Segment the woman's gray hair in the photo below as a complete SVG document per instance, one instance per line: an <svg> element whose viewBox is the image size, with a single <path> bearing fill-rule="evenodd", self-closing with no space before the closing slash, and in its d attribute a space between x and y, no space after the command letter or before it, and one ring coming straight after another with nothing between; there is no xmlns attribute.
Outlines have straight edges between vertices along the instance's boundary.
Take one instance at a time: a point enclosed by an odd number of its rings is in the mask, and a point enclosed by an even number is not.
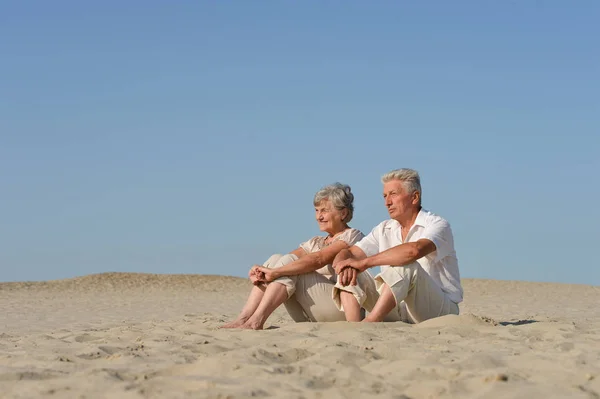
<svg viewBox="0 0 600 399"><path fill-rule="evenodd" d="M402 181L405 189L410 194L411 194L417 191L422 195L422 191L421 186L419 173L415 170L406 168L399 169L393 170L383 175L381 179L382 183L386 183L392 180L398 180Z"/></svg>
<svg viewBox="0 0 600 399"><path fill-rule="evenodd" d="M352 219L354 207L353 208L354 195L352 194L350 186L337 182L321 188L315 195L313 202L316 207L321 201L326 199L330 201L335 208L340 211L344 209L348 211L346 216L342 222L347 223Z"/></svg>

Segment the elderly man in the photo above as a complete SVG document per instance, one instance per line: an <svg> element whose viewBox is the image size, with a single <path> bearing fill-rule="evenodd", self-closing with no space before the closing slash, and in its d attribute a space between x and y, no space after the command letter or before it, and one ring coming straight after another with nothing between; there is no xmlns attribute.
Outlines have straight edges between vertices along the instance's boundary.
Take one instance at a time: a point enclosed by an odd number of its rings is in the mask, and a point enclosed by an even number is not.
<svg viewBox="0 0 600 399"><path fill-rule="evenodd" d="M445 219L421 208L421 187L419 174L411 169L397 169L382 176L384 202L391 217L374 228L370 234L348 249L342 250L334 259L333 266L338 276L338 287L356 284L356 275L376 266L381 266L381 271L375 278L379 298L363 322L374 322L389 320L398 320L415 323L443 315L459 313L458 303L462 301L463 293L451 227ZM355 296L347 291L335 290L337 306L347 314L347 320L357 320L362 305L367 295Z"/></svg>

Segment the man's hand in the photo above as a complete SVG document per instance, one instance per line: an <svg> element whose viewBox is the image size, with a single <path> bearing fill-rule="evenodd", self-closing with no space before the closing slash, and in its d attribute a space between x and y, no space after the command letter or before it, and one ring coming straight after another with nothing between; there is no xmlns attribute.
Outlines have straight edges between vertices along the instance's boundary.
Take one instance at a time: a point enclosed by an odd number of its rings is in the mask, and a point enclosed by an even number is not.
<svg viewBox="0 0 600 399"><path fill-rule="evenodd" d="M365 260L348 259L344 259L334 263L333 267L334 267L336 274L340 275L344 269L349 268L353 268L359 273L360 273L367 269L366 265Z"/></svg>
<svg viewBox="0 0 600 399"><path fill-rule="evenodd" d="M275 269L272 269L260 266L256 266L253 268L257 277L257 280L261 283L270 282L274 280L279 277L277 274Z"/></svg>
<svg viewBox="0 0 600 399"><path fill-rule="evenodd" d="M358 271L355 269L351 267L346 267L346 268L342 270L341 274L339 274L338 279L338 280L342 286L346 286L351 285L355 286L357 283L357 279Z"/></svg>

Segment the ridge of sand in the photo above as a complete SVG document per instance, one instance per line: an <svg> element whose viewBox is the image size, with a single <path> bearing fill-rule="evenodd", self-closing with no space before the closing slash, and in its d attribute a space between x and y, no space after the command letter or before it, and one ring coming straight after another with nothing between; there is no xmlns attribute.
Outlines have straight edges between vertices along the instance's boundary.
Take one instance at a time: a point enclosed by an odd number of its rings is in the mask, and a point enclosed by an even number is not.
<svg viewBox="0 0 600 399"><path fill-rule="evenodd" d="M204 288L213 289L213 284L237 284L241 286L247 284L247 279L232 276L189 274L163 274L120 272L107 272L63 279L44 281L0 282L0 291L13 291L29 289L36 290L44 289L49 290L76 290L99 289L161 289L186 288Z"/></svg>
<svg viewBox="0 0 600 399"><path fill-rule="evenodd" d="M71 289L94 287L160 287L168 285L189 286L205 285L217 282L246 284L248 280L246 278L224 275L200 274L165 274L130 272L105 272L54 280L36 281L0 282L0 291L5 290L36 289L44 288ZM584 284L573 284L546 282L536 282L513 280L463 278L461 281L463 286L476 285L479 294L483 294L488 291L493 292L504 290L508 287L512 287L527 290L532 289L539 290L540 288L552 290L560 289L570 292L575 290L579 293L585 292L596 293L600 292L600 286Z"/></svg>
<svg viewBox="0 0 600 399"><path fill-rule="evenodd" d="M266 323L273 328L261 331L220 330L218 326L238 313L251 287L246 279L222 276L127 273L104 273L68 279L42 282L0 283L0 397L14 398L25 397L164 397L237 398L262 396L307 398L336 397L410 398L455 397L459 398L552 397L599 398L600 394L600 287L581 285L493 280L464 279L465 297L460 316L445 316L413 326L402 323L362 324L338 323L293 323L282 308Z"/></svg>

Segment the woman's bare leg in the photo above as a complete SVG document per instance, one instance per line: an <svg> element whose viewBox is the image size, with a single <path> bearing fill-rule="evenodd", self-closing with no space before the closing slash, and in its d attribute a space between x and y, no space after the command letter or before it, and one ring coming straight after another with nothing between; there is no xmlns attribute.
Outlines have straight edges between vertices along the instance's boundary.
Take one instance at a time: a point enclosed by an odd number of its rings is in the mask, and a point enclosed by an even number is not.
<svg viewBox="0 0 600 399"><path fill-rule="evenodd" d="M265 285L261 284L253 287L246 303L243 308L241 312L236 319L228 323L221 326L221 328L236 328L240 327L252 316L259 306L264 296L265 292Z"/></svg>
<svg viewBox="0 0 600 399"><path fill-rule="evenodd" d="M253 313L240 327L242 328L259 330L264 328L264 324L270 315L283 303L288 299L287 289L286 286L275 281L276 282L269 283L260 303Z"/></svg>

